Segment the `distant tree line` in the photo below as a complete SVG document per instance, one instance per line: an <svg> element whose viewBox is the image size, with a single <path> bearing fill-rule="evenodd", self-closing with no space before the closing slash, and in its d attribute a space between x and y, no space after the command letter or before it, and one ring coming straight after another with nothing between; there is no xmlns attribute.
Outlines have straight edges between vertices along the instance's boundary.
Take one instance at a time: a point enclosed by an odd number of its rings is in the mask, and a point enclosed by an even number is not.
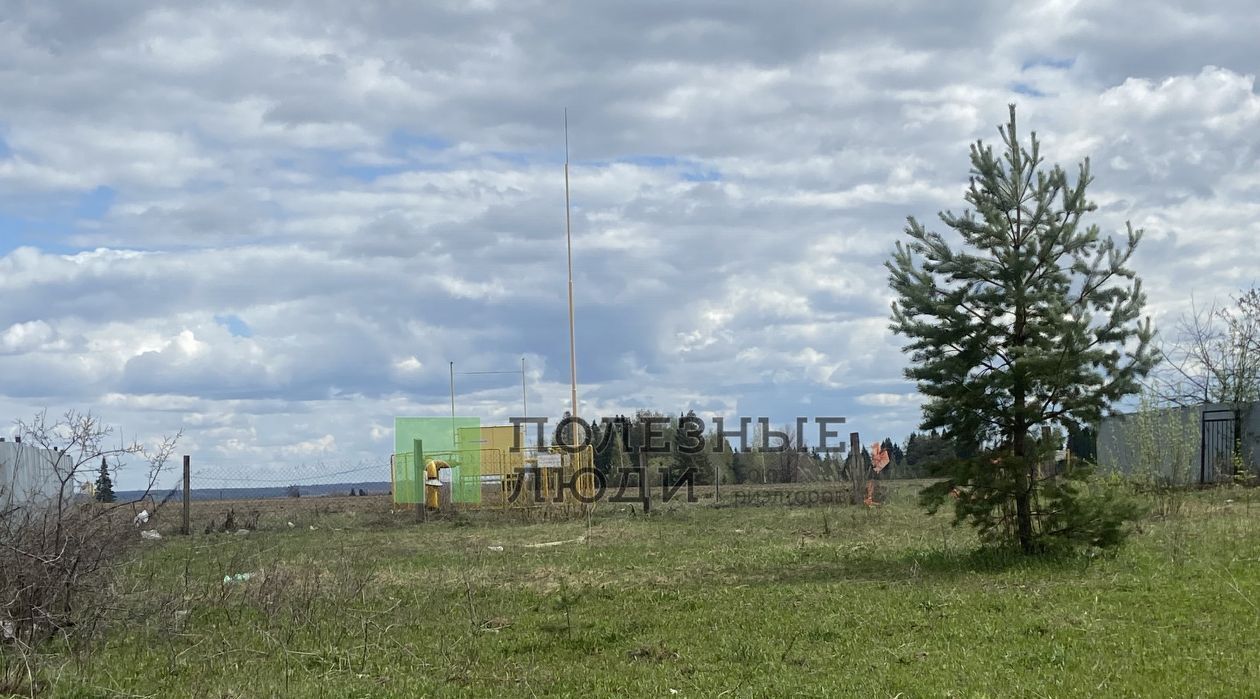
<svg viewBox="0 0 1260 699"><path fill-rule="evenodd" d="M696 443L686 435L698 433L705 426L692 410L673 416L653 410L641 410L631 415L618 415L607 421L593 420L590 425L595 468L605 476L610 484L620 482L620 469L637 469L639 462L638 448L647 444L648 422L652 421L653 445L647 456L648 475L653 484L659 483L661 470L672 483L690 472L695 485L712 485L718 478L722 484L773 484L819 482L848 480L850 463L847 452L821 452L815 445L799 449L794 431L790 426L777 427L774 431L787 435L786 445L778 436L766 439L763 425L752 423L745 449L711 429L703 432L704 449L698 453L689 453L687 447ZM898 443L885 436L880 445L891 459L883 474L883 478L923 478L932 476L936 467L958 457L959 451L952 442L937 431L914 432ZM870 468L872 458L865 444L862 450L863 468ZM557 435L553 435L552 444L558 443Z"/></svg>

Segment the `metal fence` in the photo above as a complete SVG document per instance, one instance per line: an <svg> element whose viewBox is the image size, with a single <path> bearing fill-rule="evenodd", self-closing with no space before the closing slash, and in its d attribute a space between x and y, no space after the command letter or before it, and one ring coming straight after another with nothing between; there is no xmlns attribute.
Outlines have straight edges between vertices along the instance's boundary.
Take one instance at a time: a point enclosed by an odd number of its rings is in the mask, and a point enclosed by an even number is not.
<svg viewBox="0 0 1260 699"><path fill-rule="evenodd" d="M501 508L547 506L559 503L589 501L596 494L596 476L594 472L593 450L589 446L574 452L552 448L523 447L518 449L484 448L427 452L418 447L415 451L395 453L391 460L393 502L402 505L424 505L431 509L466 506Z"/></svg>
<svg viewBox="0 0 1260 699"><path fill-rule="evenodd" d="M1157 409L1108 417L1102 421L1098 434L1098 462L1103 468L1127 475L1153 475L1172 482L1205 484L1228 481L1241 475L1260 475L1260 403L1208 404L1178 408Z"/></svg>
<svg viewBox="0 0 1260 699"><path fill-rule="evenodd" d="M390 465L385 461L350 464L304 464L280 466L220 461L205 462L193 456L190 471L190 495L192 500L229 500L348 495L387 495L391 489Z"/></svg>

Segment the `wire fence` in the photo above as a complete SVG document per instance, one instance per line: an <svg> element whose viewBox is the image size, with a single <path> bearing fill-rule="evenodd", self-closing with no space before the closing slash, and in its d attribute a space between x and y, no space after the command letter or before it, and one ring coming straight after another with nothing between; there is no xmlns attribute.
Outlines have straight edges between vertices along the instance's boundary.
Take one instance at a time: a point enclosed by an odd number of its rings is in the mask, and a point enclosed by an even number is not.
<svg viewBox="0 0 1260 699"><path fill-rule="evenodd" d="M362 514L388 514L393 508L390 467L388 460L354 463L263 464L212 460L205 462L190 454L184 457L184 463L166 471L149 492L120 490L116 493L120 499L136 501L136 509L145 511L153 525L170 533L177 531L204 533L224 532L239 533L256 530L322 526L330 516L350 517Z"/></svg>
<svg viewBox="0 0 1260 699"><path fill-rule="evenodd" d="M634 504L647 510L652 501L686 500L738 504L749 490L835 485L833 499L867 504L881 500L885 487L870 481L896 479L895 465L879 475L865 454L865 464L856 465L852 455L862 448L856 441L848 455L824 458L807 452L701 454L680 471L675 454L623 456L612 464L597 464L592 446L571 454L552 447L504 450L496 447L448 451L394 453L376 461L286 464L220 460L186 456L184 468L177 464L146 494L119 492L121 498L138 500L165 523L193 532L252 530L260 525L298 526L318 514L415 512L421 519L424 512L475 509L544 509L593 503Z"/></svg>
<svg viewBox="0 0 1260 699"><path fill-rule="evenodd" d="M194 459L190 472L190 499L195 500L230 500L334 496L387 495L391 494L391 470L387 461L354 464L307 464L288 466L262 466L234 463L213 463L199 466Z"/></svg>

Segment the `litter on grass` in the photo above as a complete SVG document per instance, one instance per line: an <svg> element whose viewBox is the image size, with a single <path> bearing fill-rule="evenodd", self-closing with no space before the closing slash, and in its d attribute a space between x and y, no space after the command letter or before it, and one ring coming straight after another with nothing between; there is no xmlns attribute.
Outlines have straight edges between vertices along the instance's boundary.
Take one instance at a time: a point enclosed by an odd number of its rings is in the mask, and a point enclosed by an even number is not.
<svg viewBox="0 0 1260 699"><path fill-rule="evenodd" d="M525 544L521 546L524 548L542 548L558 546L571 543L583 543L586 539L585 535L574 539L555 541L531 544Z"/></svg>

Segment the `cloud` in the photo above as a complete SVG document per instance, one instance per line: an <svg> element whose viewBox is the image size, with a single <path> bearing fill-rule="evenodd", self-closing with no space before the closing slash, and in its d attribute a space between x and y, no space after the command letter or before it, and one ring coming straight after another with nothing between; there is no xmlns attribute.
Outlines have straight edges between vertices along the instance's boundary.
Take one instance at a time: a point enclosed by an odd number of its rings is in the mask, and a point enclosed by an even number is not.
<svg viewBox="0 0 1260 699"><path fill-rule="evenodd" d="M0 352L11 354L22 354L48 347L55 335L53 329L45 322L38 320L22 323L15 323L0 333Z"/></svg>
<svg viewBox="0 0 1260 699"><path fill-rule="evenodd" d="M281 450L285 455L301 457L307 457L334 452L336 448L336 440L334 436L330 434L326 434L316 439L308 440L294 444L284 446Z"/></svg>
<svg viewBox="0 0 1260 699"><path fill-rule="evenodd" d="M869 393L858 396L857 402L863 405L882 407L917 406L922 400L922 396L917 393L904 393L900 394L890 393Z"/></svg>
<svg viewBox="0 0 1260 699"><path fill-rule="evenodd" d="M785 6L583 3L313 4L297 10L231 2L202 7L18 3L0 24L0 103L0 412L17 418L41 407L92 406L126 429L151 437L180 429L198 458L275 469L307 459L384 461L382 438L394 415L449 412L449 361L460 371L513 371L527 357L530 413L559 415L569 400L562 107L568 107L578 364L584 410L607 413L640 408L762 414L782 423L799 413L842 414L863 434L904 436L918 416L897 340L889 332L885 260L909 215L934 223L937 210L963 207L969 143L995 140L1009 101L1019 102L1022 128L1039 132L1047 158L1070 168L1089 155L1100 228L1115 234L1129 221L1147 231L1136 258L1158 324L1185 310L1189 291L1206 300L1251 285L1260 214L1256 15L1241 1L1204 8L1159 1L1138 16L1120 2L1022 8L988 1L959 7L923 2L846 5L803 0ZM458 410L499 421L519 409L520 385L512 375L471 375L458 380Z"/></svg>

